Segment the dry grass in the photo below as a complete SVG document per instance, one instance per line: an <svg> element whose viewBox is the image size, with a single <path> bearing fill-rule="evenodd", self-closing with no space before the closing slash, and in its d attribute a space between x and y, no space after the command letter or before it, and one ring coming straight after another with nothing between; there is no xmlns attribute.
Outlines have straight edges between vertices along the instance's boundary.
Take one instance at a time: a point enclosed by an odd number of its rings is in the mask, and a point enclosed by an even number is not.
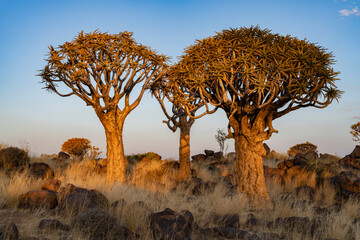
<svg viewBox="0 0 360 240"><path fill-rule="evenodd" d="M328 237L340 239L348 239L351 230L356 239L360 239L359 224L352 224L353 219L360 215L360 202L352 199L343 203L341 209L337 212L333 206L336 202L335 197L335 190L328 184L317 186L317 190L314 196L314 201L304 201L305 197L294 195L295 188L300 185L315 186L314 172L293 179L291 183L284 186L268 183L268 188L273 204L273 209L260 211L254 211L249 209L247 200L240 194L229 195L221 180L221 174L208 170L202 166L193 164L198 176L204 181L220 182L212 192L205 193L199 196L193 196L185 190L181 191L171 191L179 179L178 174L172 167L175 163L169 160L165 161L150 159L136 162L129 173L129 184L121 184L107 185L105 175L94 172L95 162L90 160L70 163L65 169L61 169L49 158L45 158L41 161L52 165L55 170L55 178L61 180L63 185L69 183L89 189L96 189L105 195L111 203L117 200L123 199L128 203L124 209L109 209L110 213L118 217L121 223L131 230L141 234L141 239L152 239L151 231L148 220L149 212L155 212L170 208L176 211L188 210L193 213L196 223L201 227L208 227L209 219L215 214L223 215L237 213L240 217L240 228L246 230L244 224L250 213L261 219L271 221L279 217L307 217L312 220L317 216L313 208L319 206L326 207L331 211L326 220L326 230L320 229L316 235L312 236L297 233L291 234L292 239L316 239ZM46 213L40 211L33 213L23 210L16 209L19 194L39 189L44 180L38 180L30 177L26 171L10 177L0 170L0 206L5 204L8 210L1 210L1 225L10 219L18 225L22 236L36 236L38 232L34 232L40 220L46 217ZM263 161L270 166L275 166L280 160L278 155L277 158L270 158ZM87 237L79 235L79 233L71 232L73 239L87 239ZM270 232L275 232L278 230L270 230L265 227L259 227L257 231ZM132 203L143 201L147 207L145 208ZM61 218L57 216L62 222L69 223L71 218ZM29 219L25 223L22 217ZM192 239L198 239L195 233Z"/></svg>

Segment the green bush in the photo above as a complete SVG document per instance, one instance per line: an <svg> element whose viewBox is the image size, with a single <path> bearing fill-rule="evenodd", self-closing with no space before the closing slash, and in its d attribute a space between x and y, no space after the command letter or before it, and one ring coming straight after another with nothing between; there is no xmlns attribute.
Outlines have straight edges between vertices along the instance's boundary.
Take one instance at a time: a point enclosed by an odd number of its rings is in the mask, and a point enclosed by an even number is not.
<svg viewBox="0 0 360 240"><path fill-rule="evenodd" d="M0 168L7 170L21 166L27 166L29 163L30 158L29 157L27 152L23 150L16 147L9 147L0 150Z"/></svg>

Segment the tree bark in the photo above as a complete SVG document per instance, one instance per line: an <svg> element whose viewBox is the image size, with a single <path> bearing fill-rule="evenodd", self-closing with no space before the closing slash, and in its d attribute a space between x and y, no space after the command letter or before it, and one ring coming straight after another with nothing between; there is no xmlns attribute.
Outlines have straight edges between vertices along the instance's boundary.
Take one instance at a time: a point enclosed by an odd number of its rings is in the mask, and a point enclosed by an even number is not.
<svg viewBox="0 0 360 240"><path fill-rule="evenodd" d="M267 208L271 207L271 203L270 198L268 194L267 189L265 182L264 172L263 165L263 157L267 154L264 148L262 142L257 142L249 137L235 133L234 140L235 138L235 149L236 153L235 168L237 187L239 192L246 195L249 200L252 207L259 208Z"/></svg>
<svg viewBox="0 0 360 240"><path fill-rule="evenodd" d="M107 160L107 174L106 181L109 183L113 183L117 182L126 183L126 160L124 154L123 140L122 137L123 131L123 127L126 115L120 113L118 109L111 112L98 114L100 120L104 127L106 136L107 148L107 154L106 152Z"/></svg>
<svg viewBox="0 0 360 240"><path fill-rule="evenodd" d="M181 126L180 129L180 135L179 154L180 172L180 176L181 180L185 180L190 178L191 176L190 155L190 127L186 126Z"/></svg>

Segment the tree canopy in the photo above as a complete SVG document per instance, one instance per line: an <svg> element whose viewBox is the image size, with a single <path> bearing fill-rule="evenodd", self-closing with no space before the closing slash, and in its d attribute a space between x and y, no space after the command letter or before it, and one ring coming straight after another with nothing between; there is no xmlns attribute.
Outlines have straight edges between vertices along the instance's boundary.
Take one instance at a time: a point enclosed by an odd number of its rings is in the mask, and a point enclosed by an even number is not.
<svg viewBox="0 0 360 240"><path fill-rule="evenodd" d="M266 126L269 131L258 139L262 141L270 137L271 133L275 131L271 124L272 120L280 117L292 111L305 107L312 107L323 108L329 105L334 99L338 100L341 94L335 85L338 73L331 68L334 61L332 53L327 52L326 49L313 43L293 37L274 34L268 29L261 29L257 26L255 27L224 30L215 35L198 41L193 45L187 48L180 62L186 83L206 102L224 109L229 119L233 117L239 119L246 115L247 124L255 124L257 118L261 113L266 111Z"/></svg>
<svg viewBox="0 0 360 240"><path fill-rule="evenodd" d="M151 80L162 74L164 70L163 66L166 62L168 58L163 55L158 54L149 48L135 42L131 32L124 32L117 34L109 34L96 31L94 32L85 34L82 32L72 41L59 46L59 48L49 47L50 52L49 57L45 60L49 63L41 72L42 81L45 85L46 89L63 97L74 95L79 97L89 105L95 108L97 112L105 112L116 109L121 98L125 97L125 109L129 111L133 110L138 104L143 94L142 90L133 103L130 103L130 94L136 85L141 82L145 82L145 86ZM63 83L71 91L64 93L60 92L59 83Z"/></svg>

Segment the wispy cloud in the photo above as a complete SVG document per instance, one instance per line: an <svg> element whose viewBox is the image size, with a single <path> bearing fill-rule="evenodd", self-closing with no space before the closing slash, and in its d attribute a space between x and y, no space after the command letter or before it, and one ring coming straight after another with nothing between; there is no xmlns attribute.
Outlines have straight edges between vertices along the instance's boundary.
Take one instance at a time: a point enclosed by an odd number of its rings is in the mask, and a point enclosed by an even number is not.
<svg viewBox="0 0 360 240"><path fill-rule="evenodd" d="M346 9L344 9L339 11L341 17L342 16L352 16L350 15L360 16L360 13L357 6L355 6L352 10Z"/></svg>
<svg viewBox="0 0 360 240"><path fill-rule="evenodd" d="M355 116L351 118L353 119L360 119L360 115L359 116Z"/></svg>

